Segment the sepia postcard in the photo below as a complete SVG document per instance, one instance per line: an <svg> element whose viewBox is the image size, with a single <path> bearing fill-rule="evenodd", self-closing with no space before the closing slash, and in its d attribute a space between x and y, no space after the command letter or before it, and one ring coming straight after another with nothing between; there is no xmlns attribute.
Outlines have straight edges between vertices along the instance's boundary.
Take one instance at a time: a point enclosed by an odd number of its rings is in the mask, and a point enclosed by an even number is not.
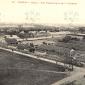
<svg viewBox="0 0 85 85"><path fill-rule="evenodd" d="M85 5L85 1L83 0L0 0L0 85L85 85L85 10L84 12Z"/></svg>

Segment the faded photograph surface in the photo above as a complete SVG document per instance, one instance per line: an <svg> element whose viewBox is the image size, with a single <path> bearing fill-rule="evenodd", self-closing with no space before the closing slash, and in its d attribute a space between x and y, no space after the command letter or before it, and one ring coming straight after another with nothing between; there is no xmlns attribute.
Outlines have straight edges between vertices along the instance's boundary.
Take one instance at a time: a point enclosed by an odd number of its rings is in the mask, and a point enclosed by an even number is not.
<svg viewBox="0 0 85 85"><path fill-rule="evenodd" d="M0 85L85 85L85 13L83 9L84 9L84 0L33 0L2 0L4 1L0 1Z"/></svg>

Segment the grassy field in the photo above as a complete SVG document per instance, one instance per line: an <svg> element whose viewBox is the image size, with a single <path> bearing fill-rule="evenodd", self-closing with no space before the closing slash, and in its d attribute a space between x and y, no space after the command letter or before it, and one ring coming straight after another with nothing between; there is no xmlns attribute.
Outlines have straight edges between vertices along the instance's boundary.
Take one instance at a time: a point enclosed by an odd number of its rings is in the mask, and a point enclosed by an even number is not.
<svg viewBox="0 0 85 85"><path fill-rule="evenodd" d="M71 41L67 43L62 42L58 42L58 40L55 45L47 45L43 44L37 47L36 49L37 51L46 52L47 54L54 55L58 56L58 58L59 56L61 61L66 59L66 58L70 56L70 51L73 46L76 50L75 49L76 52L75 57L77 57L77 60L80 61L85 62L85 42L83 41ZM50 58L53 59L51 58L55 59L56 58L57 60L57 57L54 58L53 56ZM77 56L77 54L78 54L78 55Z"/></svg>
<svg viewBox="0 0 85 85"><path fill-rule="evenodd" d="M4 51L0 50L0 85L50 85L55 82L67 76L66 74L56 73L57 72L62 71L58 68L60 68L60 66L49 63L44 62L30 58L27 57L14 54ZM52 72L46 72L46 70L50 71L54 71Z"/></svg>

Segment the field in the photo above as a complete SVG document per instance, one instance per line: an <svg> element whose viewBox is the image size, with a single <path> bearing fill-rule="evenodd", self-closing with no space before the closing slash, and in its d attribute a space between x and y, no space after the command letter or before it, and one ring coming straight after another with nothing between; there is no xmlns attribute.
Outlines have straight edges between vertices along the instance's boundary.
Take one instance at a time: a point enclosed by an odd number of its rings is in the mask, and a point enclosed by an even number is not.
<svg viewBox="0 0 85 85"><path fill-rule="evenodd" d="M50 85L55 82L67 76L67 75L63 73L64 74L60 73L56 73L56 72L60 72L62 70L58 69L60 68L60 66L49 63L44 62L30 58L27 57L14 54L4 51L0 50L0 85Z"/></svg>
<svg viewBox="0 0 85 85"><path fill-rule="evenodd" d="M55 39L55 44L53 45L47 45L43 44L37 47L36 50L40 51L47 52L47 54L55 55L60 57L61 59L61 60L67 57L69 57L70 53L70 51L72 48L73 47L74 47L76 52L75 57L77 57L77 60L80 61L85 62L85 41L84 40L80 41L76 41L72 40L66 43L64 42L57 42L59 41Z"/></svg>

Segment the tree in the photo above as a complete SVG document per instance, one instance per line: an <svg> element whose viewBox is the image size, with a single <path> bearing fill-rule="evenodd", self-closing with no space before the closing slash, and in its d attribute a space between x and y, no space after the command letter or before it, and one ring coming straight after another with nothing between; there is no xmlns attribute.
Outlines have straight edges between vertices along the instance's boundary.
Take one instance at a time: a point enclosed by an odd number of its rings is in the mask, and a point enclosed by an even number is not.
<svg viewBox="0 0 85 85"><path fill-rule="evenodd" d="M30 47L29 51L34 53L35 49L35 48L33 43L30 43L30 45L29 49Z"/></svg>
<svg viewBox="0 0 85 85"><path fill-rule="evenodd" d="M85 31L84 28L79 28L79 31L82 33Z"/></svg>

